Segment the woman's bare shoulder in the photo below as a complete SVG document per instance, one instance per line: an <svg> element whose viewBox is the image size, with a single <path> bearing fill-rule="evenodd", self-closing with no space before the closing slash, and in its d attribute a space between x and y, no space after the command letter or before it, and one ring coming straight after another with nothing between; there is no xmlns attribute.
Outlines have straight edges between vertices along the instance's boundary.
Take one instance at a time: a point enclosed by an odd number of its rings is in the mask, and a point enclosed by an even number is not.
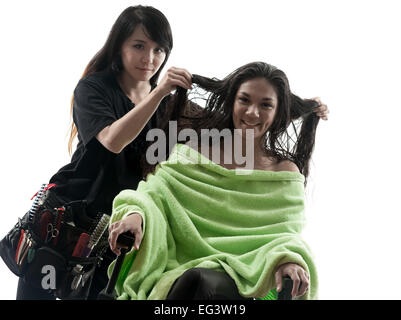
<svg viewBox="0 0 401 320"><path fill-rule="evenodd" d="M280 161L275 164L275 171L286 171L300 173L298 166L293 162L289 160L283 160L281 161Z"/></svg>

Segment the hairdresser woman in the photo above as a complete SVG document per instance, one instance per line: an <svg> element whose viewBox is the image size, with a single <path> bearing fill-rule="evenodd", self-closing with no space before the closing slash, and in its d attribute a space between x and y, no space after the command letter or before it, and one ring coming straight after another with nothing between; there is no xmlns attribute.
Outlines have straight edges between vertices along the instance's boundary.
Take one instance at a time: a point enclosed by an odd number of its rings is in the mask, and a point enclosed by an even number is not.
<svg viewBox="0 0 401 320"><path fill-rule="evenodd" d="M123 189L135 189L143 176L144 150L146 133L157 124L158 120L165 111L168 96L178 85L189 90L191 86L191 74L184 69L170 68L156 87L160 73L167 61L173 45L171 30L168 20L161 12L152 7L136 6L125 9L114 23L105 45L90 61L75 89L72 104L73 122L69 144L70 152L73 138L78 134L78 144L70 163L63 167L49 180L56 185L53 189L59 197L66 201L81 200L85 199L87 203L86 214L93 219L100 212L110 214L113 198ZM106 286L107 280L106 268L115 257L110 251L105 254L101 267L97 271L93 280L89 299L95 299L98 292ZM21 279L18 284L17 299L55 299L44 290L32 288Z"/></svg>

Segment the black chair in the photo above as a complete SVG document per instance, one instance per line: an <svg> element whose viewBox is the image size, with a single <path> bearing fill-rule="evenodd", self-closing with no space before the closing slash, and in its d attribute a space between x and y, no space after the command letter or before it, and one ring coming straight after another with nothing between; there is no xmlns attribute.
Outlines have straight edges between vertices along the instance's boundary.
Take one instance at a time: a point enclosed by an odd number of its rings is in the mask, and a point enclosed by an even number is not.
<svg viewBox="0 0 401 320"><path fill-rule="evenodd" d="M292 296L291 294L293 286L293 282L291 278L287 276L286 275L283 279L283 288L278 294L278 299L276 300L292 300Z"/></svg>
<svg viewBox="0 0 401 320"><path fill-rule="evenodd" d="M131 233L127 232L120 235L117 240L118 243L121 247L120 251L121 253L117 258L112 274L108 282L106 287L98 295L98 300L115 300L116 297L114 289L118 278L119 273L121 269L126 253L130 251L134 243L134 238Z"/></svg>
<svg viewBox="0 0 401 320"><path fill-rule="evenodd" d="M118 277L119 273L121 269L126 253L130 251L134 243L134 239L131 233L127 232L120 235L117 240L118 244L122 247L120 250L121 254L117 258L112 274L105 289L102 290L98 295L98 300L116 300L116 295L114 290ZM291 292L293 285L293 281L287 276L283 278L283 289L278 294L277 300L292 300Z"/></svg>

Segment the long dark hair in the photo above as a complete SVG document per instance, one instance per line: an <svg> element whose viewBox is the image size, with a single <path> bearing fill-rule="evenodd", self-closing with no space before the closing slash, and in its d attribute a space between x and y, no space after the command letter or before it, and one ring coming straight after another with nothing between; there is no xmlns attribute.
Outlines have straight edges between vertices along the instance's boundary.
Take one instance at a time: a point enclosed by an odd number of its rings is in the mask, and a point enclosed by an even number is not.
<svg viewBox="0 0 401 320"><path fill-rule="evenodd" d="M266 154L275 158L279 161L286 160L293 161L305 177L305 186L309 172L309 165L315 142L315 136L319 118L313 111L319 105L315 100L303 99L291 93L287 77L283 71L269 64L262 62L253 62L238 68L222 80L208 78L198 75L193 75L193 83L210 93L205 108L200 110L197 115L185 115L182 106L190 106L186 89L178 88L172 100L174 104L171 112L175 118L180 118L192 122L189 126L196 130L199 136L200 130L216 128L220 130L225 128L234 129L232 114L235 98L238 90L242 83L255 78L264 78L275 88L278 99L278 106L274 120L265 137L262 147Z"/></svg>
<svg viewBox="0 0 401 320"><path fill-rule="evenodd" d="M81 77L82 78L90 74L106 70L111 70L117 76L123 69L120 51L123 43L134 31L137 26L141 25L149 38L160 45L165 50L166 56L164 61L155 75L149 80L152 86L156 85L161 71L166 63L173 47L173 39L170 25L164 14L158 10L150 6L143 6L139 5L126 8L119 16L115 22L104 45L95 55L90 61L86 67ZM77 128L72 120L70 131L70 136L68 144L68 149L71 154L72 144L73 140L77 133ZM72 114L74 96L72 96L70 113Z"/></svg>

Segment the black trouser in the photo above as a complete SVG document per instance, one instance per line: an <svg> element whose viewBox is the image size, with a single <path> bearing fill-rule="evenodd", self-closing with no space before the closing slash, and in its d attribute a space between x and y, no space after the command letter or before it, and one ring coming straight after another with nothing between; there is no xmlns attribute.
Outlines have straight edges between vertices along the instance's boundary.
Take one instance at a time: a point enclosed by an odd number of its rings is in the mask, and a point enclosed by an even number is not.
<svg viewBox="0 0 401 320"><path fill-rule="evenodd" d="M101 267L97 267L92 281L89 294L87 300L96 300L99 293L102 290L106 287L108 280L107 270L109 265L113 259L109 255L105 254L103 257L103 260L100 266ZM18 283L16 298L18 300L55 300L56 298L46 290L39 288L34 287L25 282L21 277Z"/></svg>
<svg viewBox="0 0 401 320"><path fill-rule="evenodd" d="M238 289L233 279L226 273L203 268L194 268L186 271L176 280L171 288L167 297L167 300L245 300L250 299L244 297L239 294Z"/></svg>
<svg viewBox="0 0 401 320"><path fill-rule="evenodd" d="M16 297L17 300L55 300L56 298L52 295L46 291L42 289L34 287L25 282L22 278L20 278L18 284L17 292Z"/></svg>

